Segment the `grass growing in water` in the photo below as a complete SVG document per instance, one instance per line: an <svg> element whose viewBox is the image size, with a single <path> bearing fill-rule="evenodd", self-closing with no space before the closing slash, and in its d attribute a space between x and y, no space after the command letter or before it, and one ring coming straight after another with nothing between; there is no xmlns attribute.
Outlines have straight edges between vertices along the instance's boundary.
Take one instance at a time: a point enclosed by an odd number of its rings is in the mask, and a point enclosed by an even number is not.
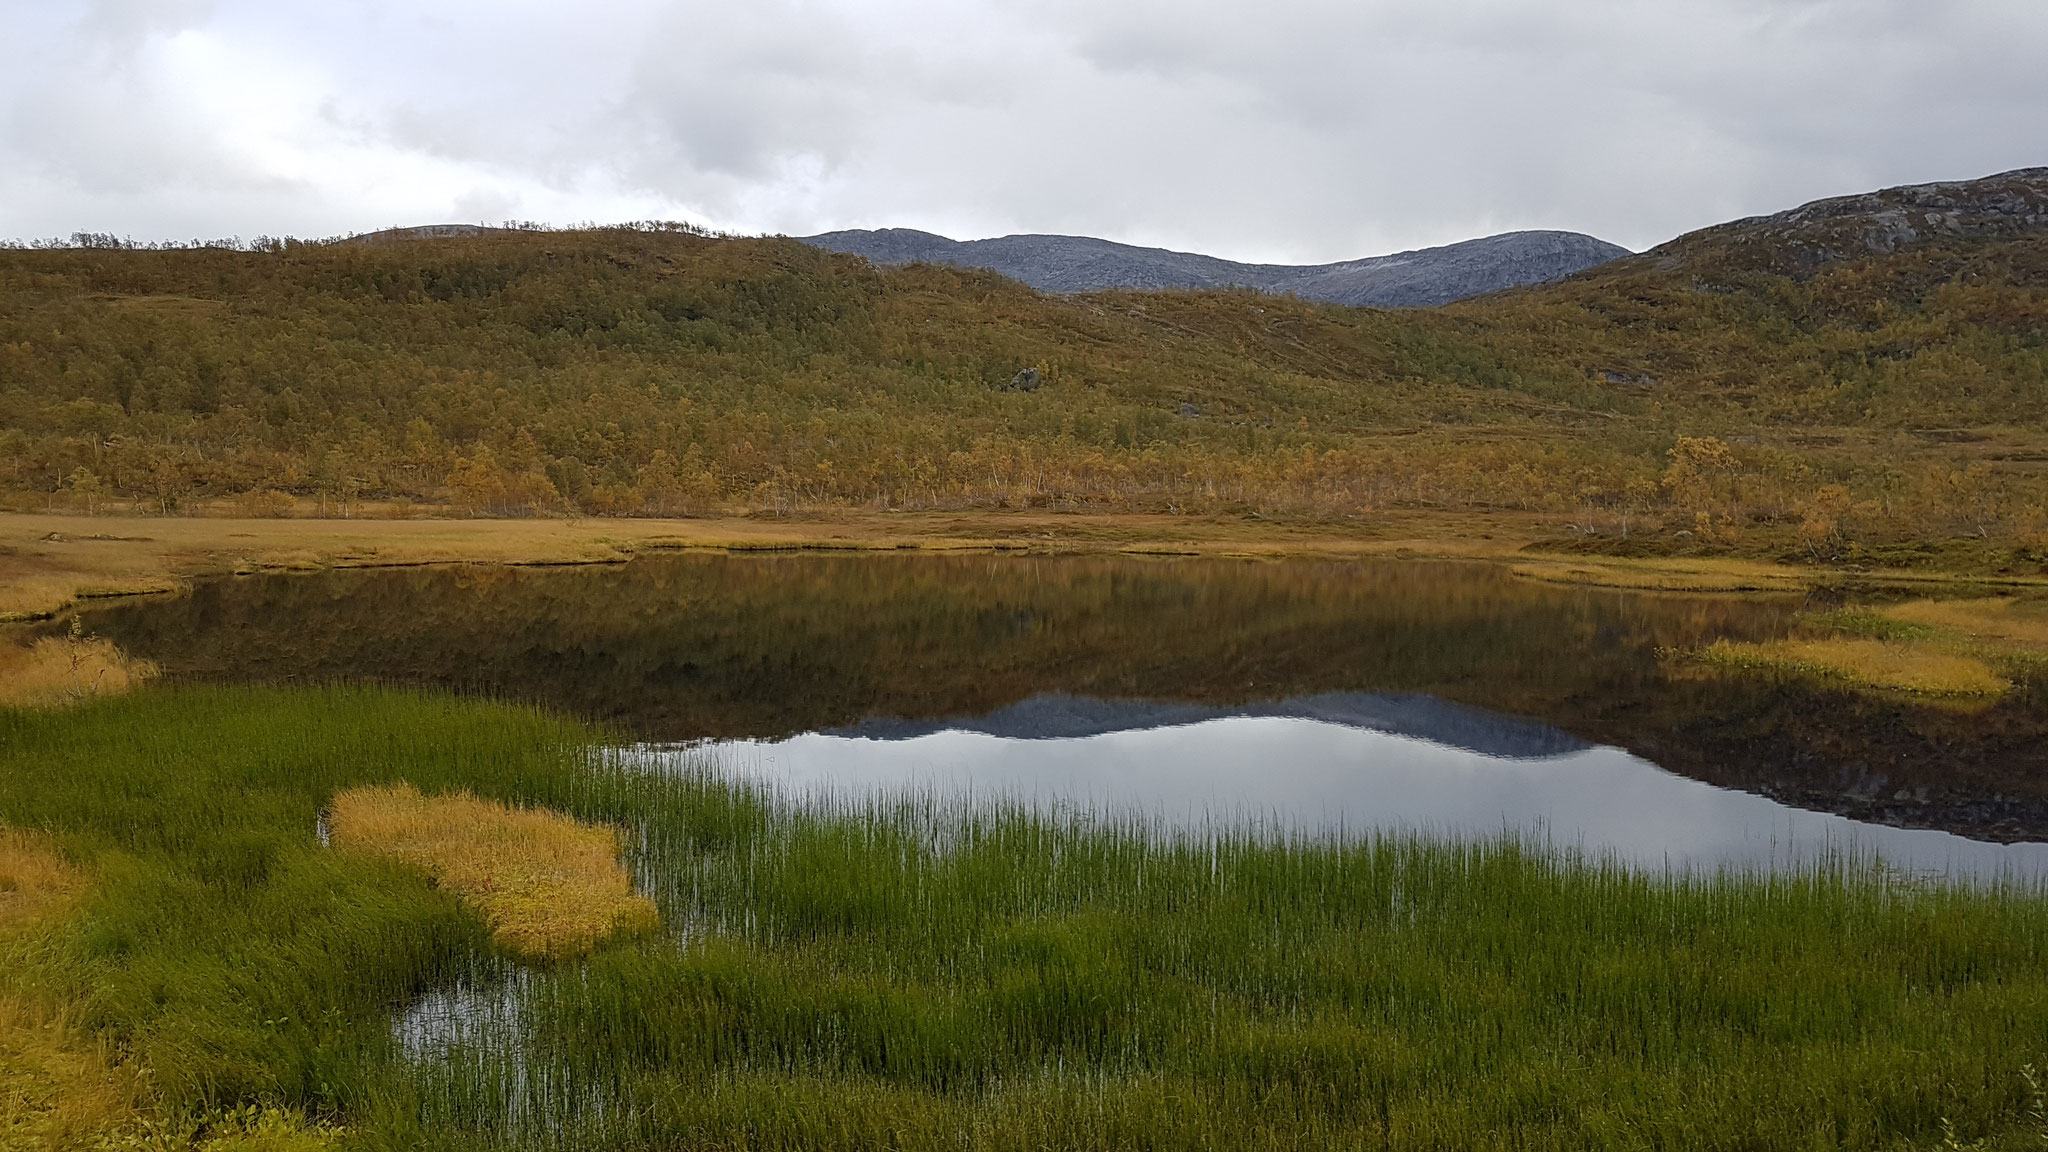
<svg viewBox="0 0 2048 1152"><path fill-rule="evenodd" d="M1875 639L1834 637L1753 643L1719 640L1691 656L1694 663L1711 670L1745 673L1782 674L1842 683L1851 687L1934 697L1995 699L2010 691L2013 685L1982 660L1928 646Z"/></svg>
<svg viewBox="0 0 2048 1152"><path fill-rule="evenodd" d="M204 1116L263 1102L345 1122L354 1147L753 1148L1936 1148L1945 1131L1998 1148L2035 1147L2023 1068L2048 1034L2048 904L2034 887L1935 888L1845 864L1780 876L1652 877L1538 855L1506 843L1454 845L1395 839L1348 845L1165 837L1141 826L1060 824L1000 809L968 813L914 803L823 812L789 811L709 774L652 772L628 756L592 755L601 733L519 709L391 692L150 690L63 713L0 713L0 821L44 830L99 878L75 915L42 937L35 971L85 1004L85 1022L152 1072L166 1110ZM391 1036L389 1014L429 988L490 988L508 964L480 917L411 868L317 845L314 816L341 791L402 781L628 826L628 862L681 939L637 937L576 963L528 967L508 1023L410 1060Z"/></svg>
<svg viewBox="0 0 2048 1152"><path fill-rule="evenodd" d="M1895 605L1884 610L1884 616L1906 625L1955 634L1975 640L1999 644L2037 653L2048 652L2048 603L2007 598L1982 598L1967 600L1924 600Z"/></svg>
<svg viewBox="0 0 2048 1152"><path fill-rule="evenodd" d="M582 955L613 936L651 930L659 923L653 903L633 892L631 878L620 864L617 839L611 829L588 826L547 811L518 809L461 793L427 798L408 783L385 787L358 787L337 794L329 812L335 846L385 856L419 867L484 915L498 943L513 952L534 957Z"/></svg>
<svg viewBox="0 0 2048 1152"><path fill-rule="evenodd" d="M1878 608L1849 608L1811 615L1807 622L1833 634L1760 643L1721 640L1680 657L1694 669L1733 675L1783 675L1835 683L1866 691L1943 699L1964 704L1993 702L2013 690L2014 680L2033 678L2048 659L2048 603L2010 598L1987 598L1968 600L1920 600Z"/></svg>

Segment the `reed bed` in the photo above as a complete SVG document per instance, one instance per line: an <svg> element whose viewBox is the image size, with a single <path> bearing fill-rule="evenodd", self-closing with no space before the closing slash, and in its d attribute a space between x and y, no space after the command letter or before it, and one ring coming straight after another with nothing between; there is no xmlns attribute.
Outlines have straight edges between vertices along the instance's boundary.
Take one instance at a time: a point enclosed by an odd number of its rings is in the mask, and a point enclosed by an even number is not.
<svg viewBox="0 0 2048 1152"><path fill-rule="evenodd" d="M191 1114L268 1104L346 1126L334 1139L362 1148L1436 1149L1842 1148L2043 1147L2025 1070L2048 1042L2048 896L2029 881L1940 885L1846 859L1775 873L1651 875L1518 845L1384 837L1338 843L1244 833L1172 834L1138 821L1093 821L915 798L799 808L727 780L710 764L682 770L607 747L603 733L532 711L442 697L355 690L157 689L63 713L0 712L0 821L45 831L99 877L80 913L49 933L37 971L87 1005L86 1021L152 1071L165 1108ZM316 815L342 790L404 781L426 793L458 791L620 828L628 867L667 927L573 961L530 962L494 945L487 922L413 868L318 845ZM442 997L456 1025L430 1044L396 1034L393 1019L428 996Z"/></svg>

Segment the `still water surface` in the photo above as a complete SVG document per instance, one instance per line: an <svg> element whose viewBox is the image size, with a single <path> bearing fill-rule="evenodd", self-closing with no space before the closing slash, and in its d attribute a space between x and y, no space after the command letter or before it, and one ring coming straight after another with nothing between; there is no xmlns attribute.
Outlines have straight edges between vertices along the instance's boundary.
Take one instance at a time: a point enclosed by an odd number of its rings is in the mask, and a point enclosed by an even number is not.
<svg viewBox="0 0 2048 1152"><path fill-rule="evenodd" d="M1039 810L1194 830L1221 826L1283 835L1344 836L1366 830L1471 838L1510 836L1558 850L1660 870L1779 867L1825 859L1880 859L1895 868L1931 875L2048 877L2048 843L1986 843L1940 830L1895 828L1807 810L1678 776L1621 749L1584 744L1560 732L1504 722L1512 739L1463 739L1463 725L1447 731L1330 719L1327 697L1298 709L1284 705L1187 723L1157 722L1072 734L1015 735L1008 717L888 735L848 731L808 733L778 741L725 741L703 745L726 771L799 799L834 804L899 794L1017 802ZM1105 702L1036 697L1012 711L1101 712Z"/></svg>
<svg viewBox="0 0 2048 1152"><path fill-rule="evenodd" d="M544 703L613 725L628 739L715 753L727 769L804 797L900 790L997 798L1184 826L1229 823L1332 835L1382 829L1537 837L1557 846L1652 865L1763 864L1846 850L1933 872L2048 874L2048 708L2032 687L1976 715L1791 684L1700 679L1667 655L1716 640L1780 637L1798 628L1799 600L1661 596L1537 585L1492 566L1410 562L1274 563L1037 557L733 556L696 554L643 559L610 569L365 571L220 580L173 600L127 602L87 614L87 626L186 679L275 682L350 680L432 685Z"/></svg>

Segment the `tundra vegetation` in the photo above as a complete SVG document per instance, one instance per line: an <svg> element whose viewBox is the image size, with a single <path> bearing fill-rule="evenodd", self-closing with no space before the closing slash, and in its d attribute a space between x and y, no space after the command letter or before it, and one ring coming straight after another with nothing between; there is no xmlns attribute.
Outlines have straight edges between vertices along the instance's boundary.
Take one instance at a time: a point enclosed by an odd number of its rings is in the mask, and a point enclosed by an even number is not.
<svg viewBox="0 0 2048 1152"><path fill-rule="evenodd" d="M1778 269L1739 242L1706 234L1554 284L1417 312L1357 310L1242 292L1041 294L991 274L928 265L885 269L781 239L736 239L647 226L374 243L265 241L249 249L136 250L110 243L0 250L0 488L16 508L349 515L376 509L462 515L816 513L855 509L1047 509L1252 515L1358 524L1395 510L1522 512L1586 550L1753 554L1792 559L2039 569L2048 487L2038 463L2048 456L2048 239L1952 237L1812 268Z"/></svg>
<svg viewBox="0 0 2048 1152"><path fill-rule="evenodd" d="M906 799L799 809L701 770L653 770L598 730L515 705L384 690L152 687L70 709L0 713L0 860L15 878L0 903L52 891L45 913L6 921L8 1010L65 1022L39 1063L0 1047L0 1073L46 1093L19 1131L65 1124L73 1145L420 1148L1394 1148L2039 1147L2044 1135L2030 1069L2048 1025L2043 893L2028 883L1940 886L1845 858L1778 875L1647 875L1505 843L1449 844L1395 837L1339 843L1203 834ZM576 959L508 948L478 906L398 856L320 844L318 821L352 796L417 813L436 798L618 830L626 864L665 927L623 935ZM467 1009L449 1029L395 1033L393 1016L430 993Z"/></svg>

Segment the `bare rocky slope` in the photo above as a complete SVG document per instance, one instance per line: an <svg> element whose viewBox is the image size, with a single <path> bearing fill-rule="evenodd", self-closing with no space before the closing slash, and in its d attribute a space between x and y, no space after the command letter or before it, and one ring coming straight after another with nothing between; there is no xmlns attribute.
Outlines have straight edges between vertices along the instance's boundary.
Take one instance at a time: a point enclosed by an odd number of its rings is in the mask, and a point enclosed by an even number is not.
<svg viewBox="0 0 2048 1152"><path fill-rule="evenodd" d="M2048 166L2009 171L1978 179L1910 185L1815 201L1787 211L1728 222L1681 236L1644 254L1639 261L1666 271L1685 269L1698 273L1755 272L1803 279L1845 261L1883 257L1930 246L1951 247L1959 243L2022 239L2048 232ZM1611 271L1627 271L1626 262Z"/></svg>
<svg viewBox="0 0 2048 1152"><path fill-rule="evenodd" d="M1515 232L1441 247L1323 265L1301 266L1244 264L1203 255L1132 246L1088 237L1021 235L965 242L911 229L835 231L799 239L829 251L859 255L876 264L935 263L992 270L1044 291L1064 293L1120 289L1210 289L1242 287L1355 306L1382 307L1429 307L1502 289L1548 282L1629 254L1628 250L1587 235L1552 231Z"/></svg>

